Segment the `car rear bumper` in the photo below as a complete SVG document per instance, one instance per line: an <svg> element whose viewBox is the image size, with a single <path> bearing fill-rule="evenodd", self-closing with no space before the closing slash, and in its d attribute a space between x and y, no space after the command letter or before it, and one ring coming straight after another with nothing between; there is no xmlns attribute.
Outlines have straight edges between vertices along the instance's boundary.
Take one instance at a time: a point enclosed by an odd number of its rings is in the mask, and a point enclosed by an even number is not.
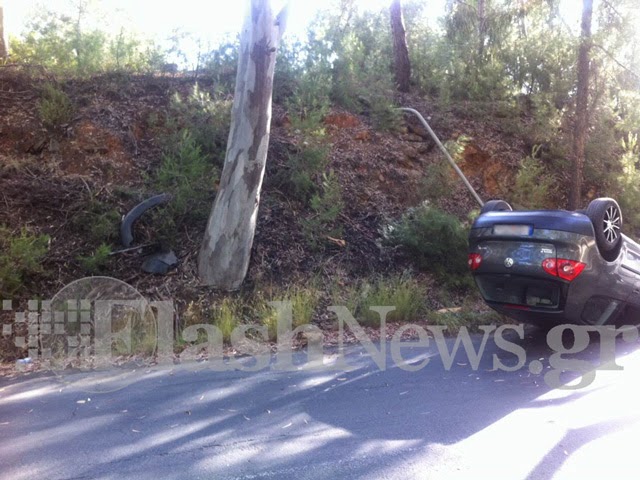
<svg viewBox="0 0 640 480"><path fill-rule="evenodd" d="M482 295L487 304L500 313L520 321L533 324L582 323L596 324L610 320L618 311L627 293L621 290L619 299L612 295L600 298L602 276L606 267L598 253L590 220L584 215L572 212L559 211L537 212L492 212L481 215L473 225L469 238L470 252L478 255L483 259L472 273ZM577 277L570 281L551 274L543 268L543 263L550 259L556 260L563 259L583 263L585 268ZM530 228L517 229L508 227L525 225Z"/></svg>

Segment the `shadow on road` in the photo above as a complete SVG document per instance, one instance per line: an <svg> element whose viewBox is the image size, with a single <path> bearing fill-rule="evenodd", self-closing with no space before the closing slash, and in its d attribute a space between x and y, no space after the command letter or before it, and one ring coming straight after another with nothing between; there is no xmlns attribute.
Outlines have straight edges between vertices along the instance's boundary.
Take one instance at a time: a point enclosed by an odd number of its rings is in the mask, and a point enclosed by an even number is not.
<svg viewBox="0 0 640 480"><path fill-rule="evenodd" d="M349 347L345 354L348 370L278 372L271 370L257 373L213 371L203 364L146 369L134 384L112 393L90 394L45 376L25 377L0 385L0 455L3 459L2 477L18 479L44 475L48 478L96 478L120 475L139 478L359 478L396 477L388 472L398 471L411 477L411 469L431 465L449 468L469 460L465 453L493 428L500 429L495 445L485 445L486 450L522 440L523 432L510 431L506 419L513 417L514 428L528 417L540 418L536 411L558 409L598 393L599 385L556 395L540 376L526 368L535 360L542 364L543 374L549 370L550 349L542 331L530 329L524 339L510 339L526 351L526 367L512 373L493 369L494 354L505 364L515 364L517 359L490 341L476 370L461 346L448 371L434 348L403 348L404 357L414 365L429 357L429 365L412 373L396 366L386 344L386 369L380 369L362 347ZM551 446L523 471L521 478L548 478L567 457L564 435ZM596 427L562 433L575 438L570 442L576 450L593 435L602 435L621 426L617 420ZM587 349L570 357L598 364L600 352L598 338L594 338ZM637 344L617 340L618 358L631 355L639 348ZM609 372L616 381L625 382L624 372ZM480 336L474 336L474 346L479 344Z"/></svg>

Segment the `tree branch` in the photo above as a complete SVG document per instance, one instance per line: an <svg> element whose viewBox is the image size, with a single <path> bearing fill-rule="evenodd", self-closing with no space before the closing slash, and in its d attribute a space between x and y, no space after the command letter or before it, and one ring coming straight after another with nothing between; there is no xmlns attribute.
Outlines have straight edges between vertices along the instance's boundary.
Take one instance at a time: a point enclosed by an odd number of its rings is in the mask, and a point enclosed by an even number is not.
<svg viewBox="0 0 640 480"><path fill-rule="evenodd" d="M614 55L601 45L600 44L592 43L592 46L598 48L603 52L615 63L621 68L635 77L635 78L640 79L640 75L633 71L628 67L626 66L616 59Z"/></svg>

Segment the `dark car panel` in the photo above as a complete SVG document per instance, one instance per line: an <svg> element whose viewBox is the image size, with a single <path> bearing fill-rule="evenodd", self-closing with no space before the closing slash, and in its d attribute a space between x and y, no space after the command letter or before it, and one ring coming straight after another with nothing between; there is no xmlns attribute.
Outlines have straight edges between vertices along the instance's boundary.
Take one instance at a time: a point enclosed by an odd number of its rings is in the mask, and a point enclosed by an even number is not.
<svg viewBox="0 0 640 480"><path fill-rule="evenodd" d="M613 261L606 261L598 250L593 225L589 217L581 213L564 211L495 211L483 213L475 221L469 235L470 253L479 255L482 260L471 271L485 301L494 309L512 318L529 323L550 324L564 322L594 324L610 323L629 303L640 308L640 246L623 234L619 252ZM580 262L583 269L575 278L567 280L546 272L542 263L548 260Z"/></svg>

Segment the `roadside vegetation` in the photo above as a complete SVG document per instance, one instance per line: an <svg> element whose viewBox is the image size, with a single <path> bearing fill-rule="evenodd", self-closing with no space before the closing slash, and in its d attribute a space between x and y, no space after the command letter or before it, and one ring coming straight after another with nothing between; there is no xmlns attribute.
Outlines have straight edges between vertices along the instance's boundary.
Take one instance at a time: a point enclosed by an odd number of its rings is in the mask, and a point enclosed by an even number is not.
<svg viewBox="0 0 640 480"><path fill-rule="evenodd" d="M503 198L519 208L567 208L573 138L579 33L566 26L555 2L489 2L483 12L472 3L451 1L437 28L424 1L403 2L412 72L410 93L398 94L393 73L393 45L388 11L363 10L352 0L334 2L318 13L303 39L286 39L277 53L272 138L249 280L240 292L202 294L193 275L196 252L220 180L229 132L237 56L237 39L230 38L194 57L187 57L185 37L175 33L169 50L124 28L115 34L90 27L102 12L83 7L70 17L44 7L21 36L10 40L11 56L3 70L24 74L33 88L33 119L14 135L43 137L1 157L0 179L19 177L23 182L60 176L73 142L89 141L78 133L81 123L103 115L103 127L125 131L97 153L84 145L80 156L99 161L117 146L133 173L112 165L109 180L73 173L78 188L56 183L71 209L57 217L58 203L32 221L23 215L0 217L0 294L4 298L48 293L47 275L61 275L66 280L83 275L107 275L137 282L146 293L178 296L177 350L197 345L207 334L186 329L202 323L218 327L226 343L238 324L266 329L268 341L275 341L277 312L269 302L292 301L294 327L313 323L330 331L336 326L325 307L345 304L362 324L376 329L381 318L370 307L394 306L387 322L425 322L455 328L502 320L479 306L467 265L467 231L477 211L425 132L396 109L401 106L422 106L456 162L472 173L482 196ZM612 196L620 202L629 234L640 235L640 76L640 54L632 4L600 2L592 55L593 70L589 90L589 119L582 204L598 196ZM137 253L118 254L118 226L123 214L144 197L169 192L173 200L140 220L141 238L174 249L184 266L164 279L141 276ZM48 271L42 266L50 261L56 266ZM20 352L0 352L9 359Z"/></svg>

